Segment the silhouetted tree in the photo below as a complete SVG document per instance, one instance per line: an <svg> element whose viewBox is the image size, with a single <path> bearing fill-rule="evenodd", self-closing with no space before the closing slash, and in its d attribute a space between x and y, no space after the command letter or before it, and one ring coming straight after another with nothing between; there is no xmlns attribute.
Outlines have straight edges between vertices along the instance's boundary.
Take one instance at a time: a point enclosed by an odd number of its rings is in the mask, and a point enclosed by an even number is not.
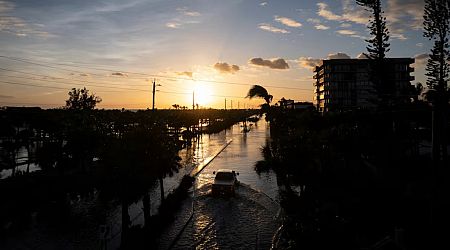
<svg viewBox="0 0 450 250"><path fill-rule="evenodd" d="M95 108L96 104L101 102L103 100L102 99L94 94L89 94L89 89L88 91L85 87L82 89L78 89L74 88L68 93L69 97L69 98L66 102L66 109L85 110L91 110Z"/></svg>
<svg viewBox="0 0 450 250"><path fill-rule="evenodd" d="M269 105L273 98L273 96L269 94L267 90L263 87L259 85L254 85L249 91L247 95L247 97L251 99L256 97L261 98L263 98L266 102L267 105Z"/></svg>
<svg viewBox="0 0 450 250"><path fill-rule="evenodd" d="M449 93L448 84L450 67L448 61L450 57L449 42L448 37L450 33L450 1L440 0L426 0L424 14L424 36L430 40L435 41L426 67L427 85L429 90L427 98L433 103L432 134L433 156L434 160L439 160L443 156L445 160L447 157L447 147L445 137L446 113L449 100Z"/></svg>
<svg viewBox="0 0 450 250"><path fill-rule="evenodd" d="M387 79L386 78L386 62L385 64L386 53L389 52L389 32L386 26L386 19L383 15L384 13L381 6L381 0L356 0L357 4L364 7L373 14L368 26L372 38L366 40L368 44L367 48L368 54L364 54L371 60L371 78L374 83L379 96L381 105L388 105L393 102L392 96L395 86L396 85Z"/></svg>
<svg viewBox="0 0 450 250"><path fill-rule="evenodd" d="M389 39L389 32L386 26L386 19L383 15L384 11L383 13L381 6L381 0L356 0L357 4L362 6L366 8L367 10L372 12L373 17L369 24L370 33L373 37L366 40L369 44L367 47L369 53L367 56L372 59L383 59L386 57L386 53L390 50L389 47L390 45L388 41Z"/></svg>
<svg viewBox="0 0 450 250"><path fill-rule="evenodd" d="M421 96L422 96L424 92L424 88L422 83L418 82L414 87L413 92L413 96L414 102L417 102Z"/></svg>

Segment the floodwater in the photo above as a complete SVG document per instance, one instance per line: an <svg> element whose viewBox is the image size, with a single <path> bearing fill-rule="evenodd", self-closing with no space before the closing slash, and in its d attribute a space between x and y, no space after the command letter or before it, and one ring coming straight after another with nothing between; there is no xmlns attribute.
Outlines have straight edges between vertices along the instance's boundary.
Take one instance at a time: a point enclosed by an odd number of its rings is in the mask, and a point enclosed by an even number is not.
<svg viewBox="0 0 450 250"><path fill-rule="evenodd" d="M232 143L211 162L197 177L193 194L185 203L183 211L179 212L174 223L164 231L160 241L159 249L270 249L272 238L279 226L280 207L278 203L278 189L274 172L269 172L258 175L254 169L255 162L262 159L260 149L265 143L268 136L268 126L264 120L260 120L249 133L242 133L242 127L234 126L231 130L208 138L208 145L220 146L232 138ZM214 176L213 172L223 168L232 169L239 173L238 179L240 183L234 197L216 197L211 195L211 186Z"/></svg>
<svg viewBox="0 0 450 250"><path fill-rule="evenodd" d="M278 225L277 218L279 212L277 179L273 172L258 174L254 169L255 161L262 160L261 149L269 135L269 126L262 118L257 124L252 124L250 132L243 134L241 125L235 125L229 129L213 135L203 135L198 142L193 143L191 147L181 150L179 154L182 159L182 168L172 176L164 179L165 195L178 186L182 177L194 168L218 152L229 140L233 140L197 177L192 195L185 202L176 221L166 230L161 239L161 249L170 246L176 249L194 248L207 249L238 249L249 248L265 249L270 247L271 237L275 232ZM49 212L52 208L45 208L46 213L36 211L31 217L29 226L21 232L10 236L5 243L0 243L0 249L98 249L100 245L99 227L105 226L110 228L111 233L108 237L107 249L116 249L120 246L121 220L121 207L119 201L106 204L98 199L98 192L93 192L88 196L71 198L71 220L57 224L51 220ZM213 179L213 171L223 168L232 169L239 173L238 179L240 184L235 197L228 198L212 197L210 193L210 186ZM144 224L142 201L137 201L128 207L133 226ZM151 213L156 214L160 202L160 192L157 182L151 191ZM184 230L178 230L187 224Z"/></svg>

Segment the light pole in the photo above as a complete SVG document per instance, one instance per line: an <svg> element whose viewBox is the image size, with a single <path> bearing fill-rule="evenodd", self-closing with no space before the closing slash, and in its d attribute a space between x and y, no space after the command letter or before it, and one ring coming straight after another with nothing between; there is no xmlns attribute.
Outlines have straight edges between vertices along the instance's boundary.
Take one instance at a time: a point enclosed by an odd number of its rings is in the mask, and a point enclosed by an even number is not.
<svg viewBox="0 0 450 250"><path fill-rule="evenodd" d="M154 79L153 82L153 86L152 97L153 95L152 104L152 111L156 110L155 109L155 98L156 86L163 86L160 84L156 84L156 79Z"/></svg>

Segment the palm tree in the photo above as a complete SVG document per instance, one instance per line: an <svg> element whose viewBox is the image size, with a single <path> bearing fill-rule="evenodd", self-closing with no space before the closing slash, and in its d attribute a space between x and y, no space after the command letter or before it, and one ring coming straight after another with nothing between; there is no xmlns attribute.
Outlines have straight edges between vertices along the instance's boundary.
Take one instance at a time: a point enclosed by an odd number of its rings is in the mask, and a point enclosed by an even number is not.
<svg viewBox="0 0 450 250"><path fill-rule="evenodd" d="M251 99L256 97L261 98L263 98L266 102L266 103L261 105L261 115L264 113L266 113L266 121L269 121L271 116L269 110L270 112L270 102L272 101L273 97L273 96L269 94L267 90L263 87L259 85L254 85L249 91L246 97L250 98Z"/></svg>
<svg viewBox="0 0 450 250"><path fill-rule="evenodd" d="M269 94L267 90L263 87L259 85L254 85L249 91L246 97L250 98L251 99L256 97L261 98L263 98L266 102L267 105L269 105L273 98L273 96Z"/></svg>

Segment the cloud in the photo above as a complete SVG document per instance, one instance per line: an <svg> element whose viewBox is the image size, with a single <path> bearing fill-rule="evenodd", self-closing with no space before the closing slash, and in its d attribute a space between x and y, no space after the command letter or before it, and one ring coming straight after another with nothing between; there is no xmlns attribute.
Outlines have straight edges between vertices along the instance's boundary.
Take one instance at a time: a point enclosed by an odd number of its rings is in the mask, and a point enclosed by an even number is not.
<svg viewBox="0 0 450 250"><path fill-rule="evenodd" d="M309 18L308 17L307 22L315 24L321 24L321 20L316 18Z"/></svg>
<svg viewBox="0 0 450 250"><path fill-rule="evenodd" d="M320 65L323 59L314 58L310 57L300 57L300 58L296 60L296 61L300 67L310 70L314 69L316 66ZM328 54L327 59L350 59L351 57L345 53L339 52L335 53L332 53Z"/></svg>
<svg viewBox="0 0 450 250"><path fill-rule="evenodd" d="M337 33L341 35L345 35L348 36L362 39L366 39L365 37L359 34L359 32L353 30L343 29L344 30L340 30L334 31Z"/></svg>
<svg viewBox="0 0 450 250"><path fill-rule="evenodd" d="M0 1L0 12L2 13L12 11L15 7L15 5L13 3L5 1Z"/></svg>
<svg viewBox="0 0 450 250"><path fill-rule="evenodd" d="M301 57L297 60L296 60L300 67L311 70L313 69L320 64L322 60L310 57Z"/></svg>
<svg viewBox="0 0 450 250"><path fill-rule="evenodd" d="M274 19L276 21L283 24L284 25L289 26L287 27L292 27L297 28L302 26L302 24L290 18L285 17L275 16Z"/></svg>
<svg viewBox="0 0 450 250"><path fill-rule="evenodd" d="M323 24L322 23L320 19L314 18L309 18L306 20L310 23L314 24L315 29L320 30L328 30L330 27Z"/></svg>
<svg viewBox="0 0 450 250"><path fill-rule="evenodd" d="M335 14L328 9L328 4L322 2L318 2L320 3L317 3L318 9L317 14L322 17L328 20L338 21L342 21L342 16Z"/></svg>
<svg viewBox="0 0 450 250"><path fill-rule="evenodd" d="M79 76L86 77L90 75L85 73L80 73Z"/></svg>
<svg viewBox="0 0 450 250"><path fill-rule="evenodd" d="M337 30L336 33L343 35L356 35L357 33L356 31L350 30Z"/></svg>
<svg viewBox="0 0 450 250"><path fill-rule="evenodd" d="M263 2L258 5L265 7L263 6L265 6L269 3L266 2Z"/></svg>
<svg viewBox="0 0 450 250"><path fill-rule="evenodd" d="M116 76L126 77L129 76L125 73L119 72L115 72L111 73L111 75Z"/></svg>
<svg viewBox="0 0 450 250"><path fill-rule="evenodd" d="M230 73L234 74L236 72L240 70L240 69L238 65L232 65L225 62L221 63L222 62L219 62L214 65L214 68L221 73Z"/></svg>
<svg viewBox="0 0 450 250"><path fill-rule="evenodd" d="M367 55L365 53L362 53L358 54L359 55L355 58L360 59L369 59Z"/></svg>
<svg viewBox="0 0 450 250"><path fill-rule="evenodd" d="M424 0L392 0L387 1L387 5L384 9L388 28L390 31L392 39L405 40L408 38L404 34L407 29L419 30L422 28L424 4ZM367 24L371 14L359 6L352 0L342 0L342 10L340 15L331 10L328 4L321 2L317 4L318 9L316 14L328 20L340 22L347 22L365 25ZM348 29L350 24L344 23L340 26Z"/></svg>
<svg viewBox="0 0 450 250"><path fill-rule="evenodd" d="M429 56L428 54L424 53L420 54L418 54L414 56L415 60L415 64L418 65L425 65L427 63Z"/></svg>
<svg viewBox="0 0 450 250"><path fill-rule="evenodd" d="M191 11L187 9L189 8L185 7L181 7L183 8L177 8L176 10L180 13L186 16L195 17L201 16L201 13L200 13L196 11Z"/></svg>
<svg viewBox="0 0 450 250"><path fill-rule="evenodd" d="M16 98L14 96L6 95L0 95L0 99L7 99Z"/></svg>
<svg viewBox="0 0 450 250"><path fill-rule="evenodd" d="M193 72L187 71L183 71L185 72L176 72L177 75L185 76L189 76L187 77L191 78L193 77Z"/></svg>
<svg viewBox="0 0 450 250"><path fill-rule="evenodd" d="M249 60L249 62L250 64L259 66L268 67L272 69L289 69L289 65L288 64L285 60L281 58L268 60L268 59L257 58L253 58Z"/></svg>
<svg viewBox="0 0 450 250"><path fill-rule="evenodd" d="M284 34L291 33L287 30L283 29L272 26L270 24L262 23L258 25L258 27L263 30L275 33L280 33Z"/></svg>
<svg viewBox="0 0 450 250"><path fill-rule="evenodd" d="M353 26L349 23L343 23L339 25L341 26L339 27L345 28L349 28Z"/></svg>
<svg viewBox="0 0 450 250"><path fill-rule="evenodd" d="M423 15L424 5L425 1L421 0L391 0L387 2L387 6L385 9L387 22L391 33L403 33L407 29L420 30L423 26Z"/></svg>
<svg viewBox="0 0 450 250"><path fill-rule="evenodd" d="M327 30L331 27L327 26L326 26L322 24L318 24L314 26L317 30Z"/></svg>
<svg viewBox="0 0 450 250"><path fill-rule="evenodd" d="M419 47L423 47L423 43L417 43L416 46Z"/></svg>
<svg viewBox="0 0 450 250"><path fill-rule="evenodd" d="M197 18L201 16L200 12L190 10L186 7L180 7L182 8L178 8L175 10L179 13L177 17L172 18L169 22L166 22L165 26L168 28L174 29L178 29L187 24L196 24L201 22L195 18Z"/></svg>
<svg viewBox="0 0 450 250"><path fill-rule="evenodd" d="M407 40L407 38L404 34L398 33L391 33L390 36L390 38L394 39L403 40Z"/></svg>
<svg viewBox="0 0 450 250"><path fill-rule="evenodd" d="M347 21L359 24L365 25L367 24L369 20L369 16L367 11L362 7L356 4L354 0L343 0L342 3L343 8L343 12L342 16L343 20L341 21Z"/></svg>
<svg viewBox="0 0 450 250"><path fill-rule="evenodd" d="M342 14L340 15L335 13L330 10L328 4L324 3L317 3L318 8L317 13L320 16L328 20L342 22L352 22L360 24L367 24L369 20L369 16L367 12L361 7L357 5L349 0L342 0Z"/></svg>
<svg viewBox="0 0 450 250"><path fill-rule="evenodd" d="M328 54L328 59L350 59L352 58L345 53L339 52L336 53L332 53Z"/></svg>
<svg viewBox="0 0 450 250"><path fill-rule="evenodd" d="M0 32L8 33L13 34L19 37L25 37L30 35L45 38L53 37L53 35L47 32L40 30L43 26L39 24L30 23L23 19L18 17L12 16L9 12L13 12L15 8L15 4L7 1L0 1Z"/></svg>
<svg viewBox="0 0 450 250"><path fill-rule="evenodd" d="M176 29L180 27L181 25L180 23L174 22L168 22L167 24L166 22L166 27Z"/></svg>

